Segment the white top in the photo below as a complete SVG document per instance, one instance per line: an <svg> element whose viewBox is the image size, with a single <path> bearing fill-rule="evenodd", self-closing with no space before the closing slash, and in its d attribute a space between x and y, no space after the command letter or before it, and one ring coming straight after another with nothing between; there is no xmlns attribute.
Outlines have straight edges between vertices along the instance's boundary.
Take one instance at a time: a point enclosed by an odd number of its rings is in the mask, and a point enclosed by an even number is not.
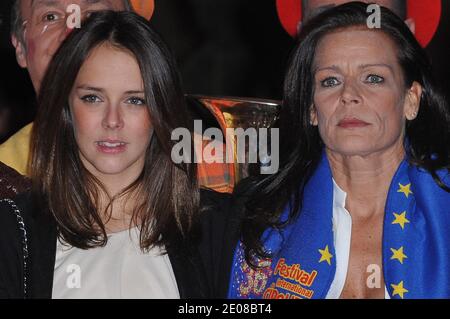
<svg viewBox="0 0 450 319"><path fill-rule="evenodd" d="M61 244L58 240L57 246L53 287L53 298L57 299L64 298L106 298L110 299L131 298L180 299L177 285L170 261L167 254L162 255L160 248L154 248L147 253L143 253L139 246L139 232L137 228L108 235L108 241L106 246L84 250Z"/></svg>
<svg viewBox="0 0 450 319"><path fill-rule="evenodd" d="M345 284L348 268L351 242L352 224L352 219L350 214L345 207L346 199L347 194L336 183L333 178L333 229L336 260L336 270L335 277L333 281L326 297L328 299L339 299L342 293ZM385 286L385 299L390 299L390 297Z"/></svg>

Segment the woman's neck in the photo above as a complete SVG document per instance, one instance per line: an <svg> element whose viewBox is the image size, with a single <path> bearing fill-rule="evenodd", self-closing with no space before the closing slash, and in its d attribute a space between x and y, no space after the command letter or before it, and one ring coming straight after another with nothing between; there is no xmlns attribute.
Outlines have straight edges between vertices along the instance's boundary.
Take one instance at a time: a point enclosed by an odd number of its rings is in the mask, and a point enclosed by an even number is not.
<svg viewBox="0 0 450 319"><path fill-rule="evenodd" d="M364 215L361 217L369 217L375 214L384 214L384 207L388 191L393 177L405 155L404 149L402 144L399 143L386 150L365 156L356 155L352 156L343 155L332 151L328 149L326 150L335 182L347 193L346 207L352 215L357 214Z"/></svg>
<svg viewBox="0 0 450 319"><path fill-rule="evenodd" d="M108 193L107 195L104 190L100 191L99 210L103 222L106 228L107 233L113 233L128 229L137 226L137 221L133 220L133 214L136 208L138 201L135 190L133 190L124 194L116 193L113 195L109 193L110 189L106 189Z"/></svg>

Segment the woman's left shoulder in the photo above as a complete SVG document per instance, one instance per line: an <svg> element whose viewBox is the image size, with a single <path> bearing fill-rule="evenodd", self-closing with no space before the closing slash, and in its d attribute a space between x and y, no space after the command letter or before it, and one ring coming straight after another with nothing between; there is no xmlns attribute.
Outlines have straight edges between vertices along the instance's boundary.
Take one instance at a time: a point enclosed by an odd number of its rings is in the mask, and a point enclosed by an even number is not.
<svg viewBox="0 0 450 319"><path fill-rule="evenodd" d="M427 170L423 168L419 167L411 167L408 175L412 185L411 188L412 192L417 196L430 199L432 198L439 199L442 203L447 201L450 205L450 192L448 191L450 188L450 171L446 168L435 171L435 173L431 173Z"/></svg>

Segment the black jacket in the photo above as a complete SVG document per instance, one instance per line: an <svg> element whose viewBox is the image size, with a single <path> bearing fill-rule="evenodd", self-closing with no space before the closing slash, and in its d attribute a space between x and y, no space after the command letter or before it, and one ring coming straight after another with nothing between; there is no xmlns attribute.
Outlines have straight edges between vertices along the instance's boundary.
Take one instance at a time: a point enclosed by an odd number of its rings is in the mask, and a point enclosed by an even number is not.
<svg viewBox="0 0 450 319"><path fill-rule="evenodd" d="M241 217L243 213L243 200L229 194L223 194L212 192L204 192L201 197L202 207L204 211L202 215L201 226L201 239L197 246L201 258L206 270L207 279L210 284L211 294L212 298L226 298L227 296L235 247L236 247L240 236L241 222Z"/></svg>
<svg viewBox="0 0 450 319"><path fill-rule="evenodd" d="M7 200L0 201L0 298L52 298L52 292L54 267L56 254L57 232L56 225L53 217L40 211L34 207L30 191L16 197L12 203ZM222 298L226 295L233 251L237 238L237 223L231 216L232 199L230 195L201 190L201 198L202 216L200 226L200 237L194 241L181 240L167 252L172 265L181 298Z"/></svg>

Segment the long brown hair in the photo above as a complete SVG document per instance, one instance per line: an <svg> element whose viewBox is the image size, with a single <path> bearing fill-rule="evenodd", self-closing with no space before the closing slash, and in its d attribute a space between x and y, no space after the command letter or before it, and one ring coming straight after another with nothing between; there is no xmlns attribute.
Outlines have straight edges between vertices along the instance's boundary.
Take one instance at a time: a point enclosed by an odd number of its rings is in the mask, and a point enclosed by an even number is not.
<svg viewBox="0 0 450 319"><path fill-rule="evenodd" d="M196 170L193 164L174 164L170 157L172 146L171 131L179 126L191 129L179 76L174 62L165 45L145 19L131 12L117 12L107 11L93 14L79 30L75 30L64 42L54 57L45 76L39 96L39 108L33 131L30 168L33 182L33 192L39 200L39 205L49 211L56 220L60 237L70 245L84 249L105 245L107 241L105 226L101 217L105 212L99 212L99 199L103 186L83 165L79 156L68 99L79 71L91 51L105 42L119 48L126 50L135 56L140 68L153 132L146 154L144 167L138 179L111 200L111 205L117 197L131 196L137 203L133 212L132 221L139 220L141 235L140 244L143 251L156 245L166 247L181 235L188 234L198 210L199 194L196 177Z"/></svg>
<svg viewBox="0 0 450 319"><path fill-rule="evenodd" d="M265 250L262 238L266 229L281 229L299 217L303 203L303 193L306 185L316 169L321 157L324 145L316 126L311 125L310 110L313 100L314 87L313 66L317 45L324 36L334 31L356 26L367 26L367 19L370 14L367 10L368 3L358 2L351 2L323 11L303 26L291 55L284 81L283 103L278 124L280 131L280 169L276 174L253 176L240 183L234 193L243 196L246 203L245 216L242 229L242 241L246 249L247 261L253 265L251 256L258 255L266 258L269 254ZM443 189L450 192L450 187L442 181L438 174L438 170L446 170L450 172L450 111L447 103L433 77L431 65L425 52L402 19L386 8L381 7L382 18L380 31L389 36L398 46L398 58L405 80L405 88L409 88L414 81L420 83L424 89L417 118L406 123L406 136L404 144L409 162L426 170L432 175L436 183ZM289 219L280 219L285 207L289 208Z"/></svg>

